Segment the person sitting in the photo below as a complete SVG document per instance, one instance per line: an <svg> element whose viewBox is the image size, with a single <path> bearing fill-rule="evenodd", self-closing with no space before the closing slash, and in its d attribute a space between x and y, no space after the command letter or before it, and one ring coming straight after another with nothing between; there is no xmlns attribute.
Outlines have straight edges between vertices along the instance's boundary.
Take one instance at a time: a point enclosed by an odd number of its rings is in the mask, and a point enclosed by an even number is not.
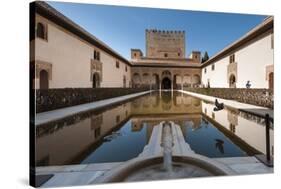
<svg viewBox="0 0 281 189"><path fill-rule="evenodd" d="M246 88L249 89L251 86L249 79L246 84Z"/></svg>

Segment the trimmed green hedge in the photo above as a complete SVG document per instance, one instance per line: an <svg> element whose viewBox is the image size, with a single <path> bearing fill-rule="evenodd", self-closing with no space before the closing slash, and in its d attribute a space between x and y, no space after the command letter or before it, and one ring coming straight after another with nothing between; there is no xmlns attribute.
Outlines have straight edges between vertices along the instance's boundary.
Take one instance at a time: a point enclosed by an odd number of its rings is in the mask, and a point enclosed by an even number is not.
<svg viewBox="0 0 281 189"><path fill-rule="evenodd" d="M148 90L147 88L95 88L97 89L89 88L64 88L62 89L51 89L43 90L37 89L36 92L36 112L38 113L57 109L77 105L92 102L105 99L131 94Z"/></svg>
<svg viewBox="0 0 281 189"><path fill-rule="evenodd" d="M273 90L267 89L256 89L236 88L184 88L184 90L197 93L220 98L234 100L244 103L252 104L254 105L266 107L273 109L274 107L274 95Z"/></svg>

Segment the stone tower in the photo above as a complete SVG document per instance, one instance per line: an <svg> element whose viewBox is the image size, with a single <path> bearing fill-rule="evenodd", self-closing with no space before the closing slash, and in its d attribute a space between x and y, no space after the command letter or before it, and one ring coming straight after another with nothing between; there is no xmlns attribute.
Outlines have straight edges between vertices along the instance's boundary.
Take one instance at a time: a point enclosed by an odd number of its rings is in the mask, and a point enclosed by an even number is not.
<svg viewBox="0 0 281 189"><path fill-rule="evenodd" d="M177 59L185 58L185 31L171 31L153 30L155 29L149 30L147 28L146 33L146 57L151 58L179 58Z"/></svg>

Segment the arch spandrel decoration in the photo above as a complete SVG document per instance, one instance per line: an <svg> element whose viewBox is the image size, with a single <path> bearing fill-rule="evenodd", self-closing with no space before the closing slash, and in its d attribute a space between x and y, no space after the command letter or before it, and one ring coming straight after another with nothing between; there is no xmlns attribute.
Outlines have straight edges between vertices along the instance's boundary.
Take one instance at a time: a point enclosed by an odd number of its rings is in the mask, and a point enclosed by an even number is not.
<svg viewBox="0 0 281 189"><path fill-rule="evenodd" d="M236 80L236 84L237 82L237 78L238 80L237 75L237 64L235 61L234 63L230 63L227 67L227 81L229 85L230 83L230 78L232 74L235 78Z"/></svg>
<svg viewBox="0 0 281 189"><path fill-rule="evenodd" d="M36 60L38 61L35 61L36 70L35 73L36 71L35 77L36 75L36 79L39 79L40 73L43 69L44 70L48 73L48 76L49 80L52 80L52 64L48 62L42 61Z"/></svg>
<svg viewBox="0 0 281 189"><path fill-rule="evenodd" d="M102 62L92 59L91 59L90 74L90 81L93 81L93 77L92 77L94 73L98 73L99 75L100 82L102 82Z"/></svg>

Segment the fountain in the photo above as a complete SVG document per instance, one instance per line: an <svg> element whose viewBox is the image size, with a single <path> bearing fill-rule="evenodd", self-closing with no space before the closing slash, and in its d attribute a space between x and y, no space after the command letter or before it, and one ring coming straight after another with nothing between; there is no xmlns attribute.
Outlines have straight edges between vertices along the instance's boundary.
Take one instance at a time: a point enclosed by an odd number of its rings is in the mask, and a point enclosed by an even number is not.
<svg viewBox="0 0 281 189"><path fill-rule="evenodd" d="M182 134L179 127L172 122L161 122L153 131L151 138L147 147L145 147L144 152L138 157L128 161L109 171L97 179L97 183L120 182L142 181L155 180L162 180L183 178L200 177L223 175L234 175L235 173L231 169L216 161L201 155L195 153L190 149L188 144L184 142Z"/></svg>
<svg viewBox="0 0 281 189"><path fill-rule="evenodd" d="M162 139L163 143L162 144L163 148L163 166L165 170L165 171L170 172L172 171L172 150L173 142L171 132L171 125L166 122L163 127L163 137Z"/></svg>

